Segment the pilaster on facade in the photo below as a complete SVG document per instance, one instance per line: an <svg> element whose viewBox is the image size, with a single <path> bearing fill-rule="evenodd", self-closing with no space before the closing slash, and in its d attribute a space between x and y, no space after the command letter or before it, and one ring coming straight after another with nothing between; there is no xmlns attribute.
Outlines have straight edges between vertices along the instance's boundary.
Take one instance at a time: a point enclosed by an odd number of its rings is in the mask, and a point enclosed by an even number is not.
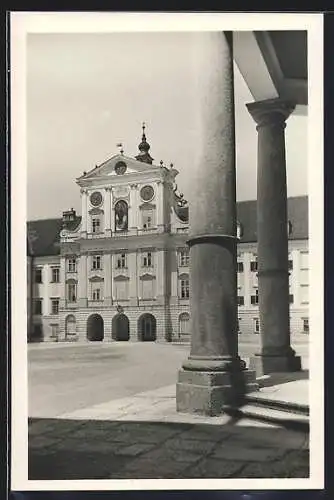
<svg viewBox="0 0 334 500"><path fill-rule="evenodd" d="M111 231L114 232L115 230L115 216L114 205L116 201L116 199L114 191L111 186L110 191L110 223Z"/></svg>
<svg viewBox="0 0 334 500"><path fill-rule="evenodd" d="M104 229L105 235L106 237L110 237L112 233L111 218L111 209L112 205L111 196L111 188L106 186L105 191L105 204Z"/></svg>
<svg viewBox="0 0 334 500"><path fill-rule="evenodd" d="M165 222L164 203L164 185L162 181L157 179L156 184L156 191L157 189L156 196L157 200L156 207L156 224L158 228L162 228L165 227L166 221Z"/></svg>
<svg viewBox="0 0 334 500"><path fill-rule="evenodd" d="M64 308L65 306L66 292L66 258L65 256L61 256L60 261L60 302L59 304L60 308Z"/></svg>
<svg viewBox="0 0 334 500"><path fill-rule="evenodd" d="M88 298L87 289L87 273L88 259L87 254L82 254L79 259L79 270L78 291L78 298L81 299L86 299Z"/></svg>
<svg viewBox="0 0 334 500"><path fill-rule="evenodd" d="M86 237L88 232L87 225L87 219L88 205L87 201L88 199L87 190L82 188L80 191L81 195L81 237Z"/></svg>
<svg viewBox="0 0 334 500"><path fill-rule="evenodd" d="M110 252L106 252L103 257L104 280L104 305L107 306L111 306L112 304L112 256Z"/></svg>
<svg viewBox="0 0 334 500"><path fill-rule="evenodd" d="M137 229L138 225L138 219L137 221L138 215L138 184L133 182L130 186L130 198L129 219L129 230L132 231Z"/></svg>
<svg viewBox="0 0 334 500"><path fill-rule="evenodd" d="M138 270L138 265L140 262L140 257L139 252L135 251L133 251L128 253L128 257L129 279L129 296L130 300L136 299L138 296L138 275L137 268Z"/></svg>

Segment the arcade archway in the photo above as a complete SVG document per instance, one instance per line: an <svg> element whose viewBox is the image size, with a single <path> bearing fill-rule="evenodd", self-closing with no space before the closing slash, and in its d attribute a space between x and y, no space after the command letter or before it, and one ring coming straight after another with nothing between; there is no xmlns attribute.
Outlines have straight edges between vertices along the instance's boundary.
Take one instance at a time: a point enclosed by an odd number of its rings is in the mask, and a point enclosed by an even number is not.
<svg viewBox="0 0 334 500"><path fill-rule="evenodd" d="M146 313L139 317L138 322L138 340L143 341L155 341L156 339L156 321L155 317L151 314L150 313Z"/></svg>
<svg viewBox="0 0 334 500"><path fill-rule="evenodd" d="M88 318L87 323L87 339L90 341L102 341L104 337L104 325L103 318L98 314L93 314Z"/></svg>
<svg viewBox="0 0 334 500"><path fill-rule="evenodd" d="M130 337L129 319L128 318L125 314L121 313L115 316L112 320L112 339L118 341L128 341Z"/></svg>

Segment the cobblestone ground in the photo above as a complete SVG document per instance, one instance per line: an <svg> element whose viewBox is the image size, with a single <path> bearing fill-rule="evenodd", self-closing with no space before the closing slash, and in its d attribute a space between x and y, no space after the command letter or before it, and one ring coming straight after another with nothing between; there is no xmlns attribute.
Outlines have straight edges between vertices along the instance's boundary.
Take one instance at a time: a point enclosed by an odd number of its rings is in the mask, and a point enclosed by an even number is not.
<svg viewBox="0 0 334 500"><path fill-rule="evenodd" d="M155 479L194 478L309 478L308 434L269 426L253 427L245 425L241 426L228 425L220 426L193 424L134 422L78 421L47 419L34 419L29 421L29 479L63 480L68 479L137 479L150 478Z"/></svg>

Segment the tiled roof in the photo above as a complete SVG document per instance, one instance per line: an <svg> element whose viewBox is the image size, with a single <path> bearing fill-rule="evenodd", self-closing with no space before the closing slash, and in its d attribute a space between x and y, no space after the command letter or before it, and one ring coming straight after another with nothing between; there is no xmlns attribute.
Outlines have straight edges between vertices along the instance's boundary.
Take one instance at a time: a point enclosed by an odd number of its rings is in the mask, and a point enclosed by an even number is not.
<svg viewBox="0 0 334 500"><path fill-rule="evenodd" d="M288 198L288 220L291 224L291 232L289 238L291 240L308 239L308 196L300 196L298 197L292 197ZM242 230L240 242L244 243L257 241L257 217L256 200L249 201L237 202L237 219L241 226Z"/></svg>
<svg viewBox="0 0 334 500"><path fill-rule="evenodd" d="M56 255L60 253L60 232L63 227L63 219L42 219L40 220L28 221L27 226L27 234L28 244L30 248L30 253L34 256L43 256ZM77 217L75 222L73 224L73 228L77 226L81 219L81 217Z"/></svg>
<svg viewBox="0 0 334 500"><path fill-rule="evenodd" d="M41 219L27 222L27 229L28 235L27 247L30 248L30 253L35 256L41 256L56 255L60 253L59 240L60 242L60 232L63 227L63 219ZM308 200L307 196L302 196L298 197L293 197L288 199L288 219L291 223L292 230L289 239L293 240L300 239L308 239ZM242 235L240 242L244 243L257 241L256 226L256 200L237 202L237 219L242 228ZM73 229L80 223L81 217L77 217L73 225Z"/></svg>

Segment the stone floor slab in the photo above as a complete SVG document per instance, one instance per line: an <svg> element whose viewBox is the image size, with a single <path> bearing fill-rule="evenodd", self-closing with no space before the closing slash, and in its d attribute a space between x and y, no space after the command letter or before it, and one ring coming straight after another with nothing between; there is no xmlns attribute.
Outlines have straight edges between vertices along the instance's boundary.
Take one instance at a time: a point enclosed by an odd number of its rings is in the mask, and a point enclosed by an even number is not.
<svg viewBox="0 0 334 500"><path fill-rule="evenodd" d="M284 450L269 448L271 447L256 447L245 444L244 446L240 447L233 445L231 440L218 446L210 456L211 458L216 459L221 459L225 461L254 462L270 462L279 459L284 455L285 451Z"/></svg>
<svg viewBox="0 0 334 500"><path fill-rule="evenodd" d="M182 478L205 478L210 479L225 478L229 478L234 476L238 477L238 471L242 468L243 464L239 462L227 461L219 461L214 459L210 458L205 458L202 460L195 466L188 467L188 469L182 474Z"/></svg>
<svg viewBox="0 0 334 500"><path fill-rule="evenodd" d="M175 438L167 440L164 444L164 448L176 450L189 451L198 453L202 454L206 454L210 452L216 445L216 441L200 440L196 440L182 439L182 434L179 438Z"/></svg>
<svg viewBox="0 0 334 500"><path fill-rule="evenodd" d="M142 444L134 444L120 447L115 453L118 455L131 456L135 457L139 455L143 454L153 449L155 445L150 444L146 444L140 443Z"/></svg>

